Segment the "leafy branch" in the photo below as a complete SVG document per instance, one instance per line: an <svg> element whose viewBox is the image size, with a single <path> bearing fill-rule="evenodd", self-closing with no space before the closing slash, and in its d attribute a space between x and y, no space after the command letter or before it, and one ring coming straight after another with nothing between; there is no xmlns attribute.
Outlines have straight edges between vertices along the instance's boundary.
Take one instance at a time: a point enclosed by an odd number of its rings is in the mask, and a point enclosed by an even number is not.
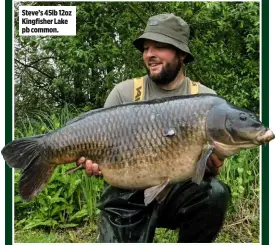
<svg viewBox="0 0 275 245"><path fill-rule="evenodd" d="M25 64L20 61L17 59L15 59L16 62L20 64L26 68L31 68L37 71L50 79L54 79L55 77L48 74L44 72L38 68L34 66L31 64Z"/></svg>

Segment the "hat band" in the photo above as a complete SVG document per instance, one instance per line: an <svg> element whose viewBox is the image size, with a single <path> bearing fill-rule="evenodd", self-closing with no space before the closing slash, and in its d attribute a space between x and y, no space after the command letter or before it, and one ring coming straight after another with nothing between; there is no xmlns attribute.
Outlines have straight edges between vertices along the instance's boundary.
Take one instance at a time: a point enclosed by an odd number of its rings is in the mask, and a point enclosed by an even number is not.
<svg viewBox="0 0 275 245"><path fill-rule="evenodd" d="M179 37L179 32L174 31L173 29L162 26L161 27L157 26L147 26L146 30L145 28L145 33L147 32L151 32L161 34L165 36L167 36L180 42L182 42L188 45L188 38L186 36L180 35Z"/></svg>

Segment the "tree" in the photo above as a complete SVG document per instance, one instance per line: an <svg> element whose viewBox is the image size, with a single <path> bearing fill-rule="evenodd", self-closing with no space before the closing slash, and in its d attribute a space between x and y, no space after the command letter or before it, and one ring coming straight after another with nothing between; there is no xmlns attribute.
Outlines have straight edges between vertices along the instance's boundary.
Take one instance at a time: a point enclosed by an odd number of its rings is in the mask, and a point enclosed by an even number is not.
<svg viewBox="0 0 275 245"><path fill-rule="evenodd" d="M257 112L259 108L259 3L253 2L136 2L93 2L71 3L66 2L61 4L77 5L77 36L45 37L33 37L19 36L17 30L15 36L15 109L16 121L37 110L48 110L53 111L68 104L84 110L102 107L107 96L116 83L126 79L145 74L140 53L133 47L132 43L142 32L149 17L156 14L170 12L180 16L189 23L191 30L190 48L197 60L185 67L187 75L193 80L197 80L212 88L231 102ZM33 2L32 5L45 5L45 3ZM15 16L16 27L18 25L18 12Z"/></svg>

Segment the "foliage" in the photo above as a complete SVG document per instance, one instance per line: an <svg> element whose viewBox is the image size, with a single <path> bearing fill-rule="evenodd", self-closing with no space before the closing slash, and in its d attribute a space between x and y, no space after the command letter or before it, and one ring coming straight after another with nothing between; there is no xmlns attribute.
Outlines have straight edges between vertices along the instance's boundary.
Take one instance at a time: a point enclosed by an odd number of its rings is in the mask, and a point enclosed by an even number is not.
<svg viewBox="0 0 275 245"><path fill-rule="evenodd" d="M93 108L102 107L107 96L116 83L128 78L145 75L140 52L133 47L132 43L142 32L149 17L159 13L171 12L180 16L190 24L191 32L190 48L197 61L186 66L186 74L194 80L198 80L215 90L230 101L258 113L259 103L259 3L255 2L133 2L93 2L71 3L67 2L62 4L77 5L77 36L36 37L19 36L17 28L15 32L15 121L20 121L35 110L44 111L62 107L66 104L72 105L82 110L88 110ZM18 2L16 6L15 19L15 24L18 25ZM31 5L40 5L40 3L32 1Z"/></svg>
<svg viewBox="0 0 275 245"><path fill-rule="evenodd" d="M233 204L236 204L237 200L249 195L256 196L258 199L259 197L259 149L252 149L247 150L243 150L237 155L233 156L229 159L225 161L220 177L222 181L231 186L231 190L233 198Z"/></svg>
<svg viewBox="0 0 275 245"><path fill-rule="evenodd" d="M193 16L192 20L197 18L202 24L194 22L192 26L194 35L191 45L195 57L199 57L199 61L190 67L191 72L198 79L207 85L214 88L218 94L223 96L231 102L239 106L248 108L253 111L258 112L259 107L258 103L259 99L259 5L257 3L222 3L218 4L208 3L202 5L198 16ZM201 28L204 29L203 33Z"/></svg>
<svg viewBox="0 0 275 245"><path fill-rule="evenodd" d="M100 192L102 188L100 182L96 183L87 177L84 173L73 175L66 174L65 171L73 166L70 165L65 167L58 167L54 173L51 180L45 189L35 199L28 203L22 200L18 193L18 173L16 173L15 204L15 213L16 227L20 227L24 229L31 229L35 227L64 228L76 227L81 223L85 221L94 220L99 213L96 205ZM83 192L85 180L87 182L92 182L93 186L93 191L89 193L88 197L92 197L87 203L87 196L82 195L88 191Z"/></svg>
<svg viewBox="0 0 275 245"><path fill-rule="evenodd" d="M35 227L64 228L74 227L85 221L94 220L99 213L99 211L96 207L96 203L102 190L103 182L89 178L83 172L70 175L66 174L66 170L75 167L75 163L70 165L62 166L58 166L46 187L35 199L30 202L23 201L19 195L18 188L19 177L20 175L19 171L15 171L15 225L24 229L31 229ZM26 123L22 123L24 131L15 130L16 137L22 137L51 131L63 126L65 122L72 118L73 113L70 113L66 105L65 108L61 110L57 117L55 114L49 115L42 113L38 114L31 119L26 120Z"/></svg>

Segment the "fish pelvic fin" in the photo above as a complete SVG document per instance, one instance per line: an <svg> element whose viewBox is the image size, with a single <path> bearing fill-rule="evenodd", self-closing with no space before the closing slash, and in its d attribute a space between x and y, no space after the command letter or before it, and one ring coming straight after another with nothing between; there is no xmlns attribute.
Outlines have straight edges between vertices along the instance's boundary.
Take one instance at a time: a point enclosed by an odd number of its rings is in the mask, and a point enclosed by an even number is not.
<svg viewBox="0 0 275 245"><path fill-rule="evenodd" d="M43 152L44 146L39 139L44 135L38 135L40 136L27 137L20 139L15 140L11 142L4 147L1 152L5 160L9 166L17 169L21 169L22 173L19 182L19 192L21 197L25 200L29 201L40 192L48 181L52 174L56 166L47 161L41 152Z"/></svg>
<svg viewBox="0 0 275 245"><path fill-rule="evenodd" d="M144 200L145 206L147 206L156 199L157 201L161 201L164 200L167 194L166 192L164 193L163 193L165 190L170 181L171 180L167 179L160 184L159 185L148 188L144 191Z"/></svg>
<svg viewBox="0 0 275 245"><path fill-rule="evenodd" d="M209 157L213 151L214 148L210 146L208 144L203 147L203 150L200 158L196 165L195 172L194 176L192 177L192 181L197 184L200 184L202 180L205 173L207 162L207 161Z"/></svg>

